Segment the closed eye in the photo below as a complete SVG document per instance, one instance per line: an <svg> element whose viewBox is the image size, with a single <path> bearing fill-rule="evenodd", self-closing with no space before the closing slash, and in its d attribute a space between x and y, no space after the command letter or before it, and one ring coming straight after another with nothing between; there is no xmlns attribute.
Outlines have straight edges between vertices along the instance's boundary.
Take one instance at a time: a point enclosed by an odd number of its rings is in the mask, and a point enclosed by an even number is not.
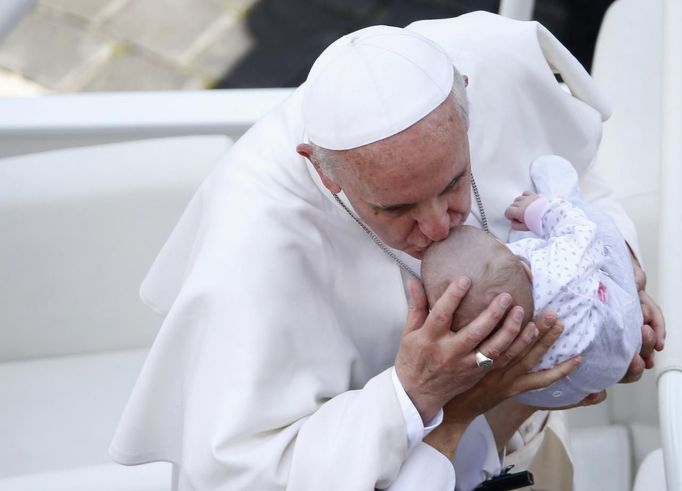
<svg viewBox="0 0 682 491"><path fill-rule="evenodd" d="M457 186L457 185L464 176L464 172L454 177L441 193L441 195L447 193Z"/></svg>
<svg viewBox="0 0 682 491"><path fill-rule="evenodd" d="M383 207L379 207L380 211L389 213L396 214L409 210L412 206L413 205L406 204L402 204L400 205L396 205Z"/></svg>
<svg viewBox="0 0 682 491"><path fill-rule="evenodd" d="M376 206L375 209L378 212L384 212L392 214L398 214L407 211L412 208L414 204L409 203L400 204L383 206ZM462 178L467 174L468 168L467 168L453 178L439 194L439 196L447 193L451 191L455 188Z"/></svg>

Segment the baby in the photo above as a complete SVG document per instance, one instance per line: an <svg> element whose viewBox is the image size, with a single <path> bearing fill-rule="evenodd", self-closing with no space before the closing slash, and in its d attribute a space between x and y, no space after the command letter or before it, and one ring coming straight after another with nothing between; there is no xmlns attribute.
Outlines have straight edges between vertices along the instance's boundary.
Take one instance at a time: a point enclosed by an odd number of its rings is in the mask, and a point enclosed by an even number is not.
<svg viewBox="0 0 682 491"><path fill-rule="evenodd" d="M506 246L478 228L463 226L454 229L446 240L433 244L428 250L422 264L422 275L429 303L433 304L456 276L467 275L473 282L454 317L453 329L458 330L476 317L498 293L507 292L512 295L514 304L522 306L526 317L524 324L543 311L555 311L564 324L564 332L533 370L547 369L579 354L583 359L581 365L569 376L544 389L524 393L515 397L520 402L540 407L559 407L577 403L591 393L597 392L619 381L626 372L634 354L640 350L642 316L629 253L624 240L609 218L580 199L577 175L571 164L556 155L538 158L531 166L531 178L538 194L525 192L506 210L505 216L513 222L509 242Z"/></svg>

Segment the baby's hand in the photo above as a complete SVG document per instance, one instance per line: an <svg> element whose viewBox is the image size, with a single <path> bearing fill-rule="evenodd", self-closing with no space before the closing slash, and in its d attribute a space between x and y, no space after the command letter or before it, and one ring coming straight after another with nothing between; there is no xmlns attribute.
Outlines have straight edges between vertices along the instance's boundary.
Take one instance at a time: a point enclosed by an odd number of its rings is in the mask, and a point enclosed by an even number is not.
<svg viewBox="0 0 682 491"><path fill-rule="evenodd" d="M538 198L538 195L529 191L524 191L522 195L517 197L514 201L505 211L505 217L511 221L511 225L513 230L525 231L529 230L524 221L524 215L525 211L530 204Z"/></svg>

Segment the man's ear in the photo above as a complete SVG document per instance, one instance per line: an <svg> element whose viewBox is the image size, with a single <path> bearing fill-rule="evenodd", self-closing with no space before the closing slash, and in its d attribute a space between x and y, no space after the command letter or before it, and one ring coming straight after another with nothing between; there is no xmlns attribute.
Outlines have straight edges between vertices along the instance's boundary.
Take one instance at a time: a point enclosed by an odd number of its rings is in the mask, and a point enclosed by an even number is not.
<svg viewBox="0 0 682 491"><path fill-rule="evenodd" d="M317 161L313 157L312 146L308 144L299 144L296 148L297 153L311 162L325 187L331 192L337 195L342 189L321 167Z"/></svg>

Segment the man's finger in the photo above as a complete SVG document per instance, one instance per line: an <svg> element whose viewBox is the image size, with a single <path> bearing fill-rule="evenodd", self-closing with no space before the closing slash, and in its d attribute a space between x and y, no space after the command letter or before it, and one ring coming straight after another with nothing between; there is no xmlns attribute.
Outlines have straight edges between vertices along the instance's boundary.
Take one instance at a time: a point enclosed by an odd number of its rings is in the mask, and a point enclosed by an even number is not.
<svg viewBox="0 0 682 491"><path fill-rule="evenodd" d="M635 282L638 291L644 291L646 287L647 279L646 274L641 267L641 266L632 249L626 241L625 243L630 253L631 262L632 264Z"/></svg>
<svg viewBox="0 0 682 491"><path fill-rule="evenodd" d="M559 337L563 331L563 324L561 321L557 320L549 330L545 332L523 357L518 364L514 367L514 371L526 372L533 368L541 360L544 355Z"/></svg>
<svg viewBox="0 0 682 491"><path fill-rule="evenodd" d="M520 354L516 356L516 359L520 359L530 351L540 337L544 336L558 321L557 314L551 311L541 313L535 320L534 325L538 332L534 339L536 340L530 343L522 350Z"/></svg>
<svg viewBox="0 0 682 491"><path fill-rule="evenodd" d="M478 346L477 350L493 360L498 360L502 354L506 352L519 336L522 329L522 325L524 317L524 312L523 308L519 306L514 306L507 314L501 327L488 339L484 341ZM506 357L501 363L505 363Z"/></svg>
<svg viewBox="0 0 682 491"><path fill-rule="evenodd" d="M547 387L570 374L579 366L582 361L582 357L578 356L565 361L550 369L527 373L518 378L513 385L513 395L530 390L542 389Z"/></svg>
<svg viewBox="0 0 682 491"><path fill-rule="evenodd" d="M417 279L412 277L407 280L406 285L408 293L408 310L406 323L403 336L418 329L423 325L428 314L428 304L422 283Z"/></svg>
<svg viewBox="0 0 682 491"><path fill-rule="evenodd" d="M590 394L583 399L577 406L589 406L598 404L606 400L607 396L607 390L602 390L601 392L595 393Z"/></svg>
<svg viewBox="0 0 682 491"><path fill-rule="evenodd" d="M656 342L654 347L657 351L661 351L664 347L666 334L665 321L661 309L649 295L644 290L639 292L640 299L643 309L643 315L646 309L646 313L644 319L644 323L650 325L654 331L656 339Z"/></svg>
<svg viewBox="0 0 682 491"><path fill-rule="evenodd" d="M471 284L471 280L463 276L455 279L436 302L427 317L423 325L425 329L437 338L450 331L452 323L452 316L466 294Z"/></svg>
<svg viewBox="0 0 682 491"><path fill-rule="evenodd" d="M640 356L644 359L648 358L653 352L656 342L656 337L654 331L650 326L645 324L641 327L642 339L642 343L640 351Z"/></svg>
<svg viewBox="0 0 682 491"><path fill-rule="evenodd" d="M492 332L511 305L512 301L511 295L507 293L501 293L494 298L490 303L475 319L458 331L452 339L453 343L459 352L468 353L472 351Z"/></svg>
<svg viewBox="0 0 682 491"><path fill-rule="evenodd" d="M496 363L496 367L504 367L514 360L521 357L524 352L531 346L533 341L538 337L540 333L534 322L530 321L526 326L521 333L507 350L502 355Z"/></svg>
<svg viewBox="0 0 682 491"><path fill-rule="evenodd" d="M635 283L638 291L644 291L646 287L647 279L646 274L641 267L637 259L631 254Z"/></svg>
<svg viewBox="0 0 682 491"><path fill-rule="evenodd" d="M641 377L645 369L645 362L639 354L635 354L629 366L628 370L624 376L619 383L630 383L638 381Z"/></svg>

